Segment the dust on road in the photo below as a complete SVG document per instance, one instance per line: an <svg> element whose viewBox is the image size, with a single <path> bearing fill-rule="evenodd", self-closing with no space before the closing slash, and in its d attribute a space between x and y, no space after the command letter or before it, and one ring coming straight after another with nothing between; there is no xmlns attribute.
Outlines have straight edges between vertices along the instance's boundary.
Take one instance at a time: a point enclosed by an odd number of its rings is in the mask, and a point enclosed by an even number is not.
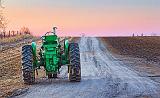
<svg viewBox="0 0 160 98"><path fill-rule="evenodd" d="M37 84L36 84L29 88L29 90L25 93L19 96L14 97L17 98L68 98L113 98L111 97L118 98L135 98L141 97L139 98L148 97L159 98L160 96L157 91L159 90L158 86L159 84L153 81L147 77L142 77L137 74L139 73L135 71L126 65L121 61L117 60L107 49L103 44L103 43L96 38L86 37L82 37L79 43L81 55L81 61L82 81L80 82L69 82L67 79L67 67L63 67L61 70L60 79L53 80L45 79L47 78L39 79L37 80Z"/></svg>

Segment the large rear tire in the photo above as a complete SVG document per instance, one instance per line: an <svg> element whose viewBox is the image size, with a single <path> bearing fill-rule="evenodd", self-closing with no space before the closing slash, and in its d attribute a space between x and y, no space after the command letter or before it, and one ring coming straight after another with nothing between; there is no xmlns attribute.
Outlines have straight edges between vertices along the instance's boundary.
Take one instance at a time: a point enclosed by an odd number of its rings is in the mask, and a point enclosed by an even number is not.
<svg viewBox="0 0 160 98"><path fill-rule="evenodd" d="M75 81L80 82L81 80L81 72L80 57L80 53L78 43L70 43L69 46L69 55L70 65L68 66L69 80L70 81Z"/></svg>
<svg viewBox="0 0 160 98"><path fill-rule="evenodd" d="M25 84L33 84L35 81L35 71L33 65L33 55L32 50L33 52L32 47L31 45L26 45L22 47L22 67L23 79Z"/></svg>

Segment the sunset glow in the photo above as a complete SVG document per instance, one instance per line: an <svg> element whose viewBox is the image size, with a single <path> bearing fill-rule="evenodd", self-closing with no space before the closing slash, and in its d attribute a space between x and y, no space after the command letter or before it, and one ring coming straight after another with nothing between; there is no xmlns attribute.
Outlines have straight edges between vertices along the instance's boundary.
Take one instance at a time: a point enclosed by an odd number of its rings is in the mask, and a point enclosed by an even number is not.
<svg viewBox="0 0 160 98"><path fill-rule="evenodd" d="M83 33L90 36L121 36L132 35L133 33L138 34L145 33L143 34L149 35L153 33L160 35L160 0L6 0L4 3L7 17L9 21L8 30L19 30L23 26L30 28L34 35L43 35L45 32L50 31L53 26L57 26L58 28L59 35L70 35L77 36Z"/></svg>

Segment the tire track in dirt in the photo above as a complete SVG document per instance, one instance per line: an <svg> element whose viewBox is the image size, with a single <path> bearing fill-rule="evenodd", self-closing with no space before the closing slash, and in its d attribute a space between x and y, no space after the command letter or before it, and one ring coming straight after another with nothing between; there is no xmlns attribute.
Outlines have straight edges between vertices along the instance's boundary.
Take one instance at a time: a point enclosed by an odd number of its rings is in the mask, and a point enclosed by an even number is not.
<svg viewBox="0 0 160 98"><path fill-rule="evenodd" d="M82 46L84 46L87 42L88 47L83 47L84 52L85 51L93 51L95 52L91 55L84 54L85 58L87 57L90 62L92 62L92 66L89 66L92 68L84 68L87 69L93 69L93 66L96 73L92 74L94 76L103 78L107 77L106 80L107 85L106 86L107 91L111 92L109 93L105 96L112 97L131 97L142 96L140 97L147 96L151 96L157 98L158 96L158 91L157 93L158 87L157 89L158 84L146 77L140 77L137 73L137 72L128 67L121 61L117 61L112 55L98 39L94 38L87 38L87 40L83 39L80 40L87 41L82 44ZM89 72L90 73L93 71ZM89 67L88 65L87 67Z"/></svg>

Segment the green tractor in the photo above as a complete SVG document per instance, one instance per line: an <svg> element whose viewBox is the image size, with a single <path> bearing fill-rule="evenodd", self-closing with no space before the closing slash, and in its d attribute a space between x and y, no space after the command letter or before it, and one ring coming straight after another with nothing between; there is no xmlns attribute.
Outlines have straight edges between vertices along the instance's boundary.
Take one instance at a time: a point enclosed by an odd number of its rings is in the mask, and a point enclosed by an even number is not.
<svg viewBox="0 0 160 98"><path fill-rule="evenodd" d="M57 37L56 32L57 27L53 27L53 32L48 32L43 36L41 37L42 41L41 49L40 50L37 56L36 43L34 42L33 41L31 45L26 45L22 47L22 67L23 79L25 84L33 84L35 81L35 73L37 72L38 75L38 71L36 71L42 67L40 66L43 66L45 70L46 74L47 77L48 75L48 78L57 78L57 74L61 72L59 71L61 67L62 66L68 66L68 75L69 81L75 81L80 82L81 78L81 73L80 58L80 54L79 47L78 43L68 43L70 42L66 39L63 40L62 45L59 37Z"/></svg>

